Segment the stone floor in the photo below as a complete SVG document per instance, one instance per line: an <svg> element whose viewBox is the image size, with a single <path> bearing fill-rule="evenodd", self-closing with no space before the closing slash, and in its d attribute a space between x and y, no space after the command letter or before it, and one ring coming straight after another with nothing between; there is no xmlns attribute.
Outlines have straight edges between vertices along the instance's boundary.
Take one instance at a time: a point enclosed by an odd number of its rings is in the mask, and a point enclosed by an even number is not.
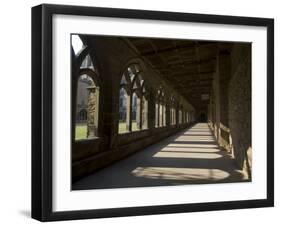
<svg viewBox="0 0 281 226"><path fill-rule="evenodd" d="M236 168L234 161L229 154L219 148L207 124L205 123L198 123L192 127L172 136L167 138L132 155L127 158L98 171L76 182L73 186L73 190L88 189L99 189L112 188L135 187L162 186L187 184L210 183L219 183L230 182L247 181L243 177L242 173Z"/></svg>

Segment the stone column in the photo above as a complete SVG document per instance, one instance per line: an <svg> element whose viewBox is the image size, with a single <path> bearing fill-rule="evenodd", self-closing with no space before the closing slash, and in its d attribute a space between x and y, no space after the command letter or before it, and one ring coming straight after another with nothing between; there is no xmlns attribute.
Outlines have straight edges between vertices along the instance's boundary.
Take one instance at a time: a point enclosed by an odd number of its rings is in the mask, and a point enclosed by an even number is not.
<svg viewBox="0 0 281 226"><path fill-rule="evenodd" d="M230 77L230 72L231 74L230 67L230 54L226 52L222 52L219 56L219 70L220 74L219 79L220 86L219 86L221 95L220 96L220 105L221 119L221 123L228 127L228 85Z"/></svg>
<svg viewBox="0 0 281 226"><path fill-rule="evenodd" d="M219 70L219 53L216 58L216 70L214 76L214 91L215 111L215 135L217 139L218 140L219 140L220 134L220 90L219 75L220 71Z"/></svg>
<svg viewBox="0 0 281 226"><path fill-rule="evenodd" d="M214 85L213 83L214 91L213 101L214 103L214 120L213 118L214 123L215 135L218 142L220 146L225 147L223 148L228 149L229 137L228 132L229 134L228 123L228 85L230 77L231 70L230 59L230 53L225 50L221 51L218 51L216 62L216 71L214 75Z"/></svg>
<svg viewBox="0 0 281 226"><path fill-rule="evenodd" d="M152 92L149 92L147 95L147 118L148 116L147 121L147 128L149 129L153 129L155 127L156 121L156 116L155 118L156 114L155 112L156 110L156 104L154 96Z"/></svg>
<svg viewBox="0 0 281 226"><path fill-rule="evenodd" d="M142 129L147 129L148 125L147 123L148 115L148 105L147 100L145 96L143 96L142 99L142 106L143 104L142 111Z"/></svg>
<svg viewBox="0 0 281 226"><path fill-rule="evenodd" d="M163 104L163 126L166 126L166 106L167 105Z"/></svg>
<svg viewBox="0 0 281 226"><path fill-rule="evenodd" d="M127 93L127 102L126 117L126 129L127 131L131 131L132 129L131 119L132 117L132 97L131 93Z"/></svg>
<svg viewBox="0 0 281 226"><path fill-rule="evenodd" d="M179 123L179 110L178 106L176 106L175 111L175 124L178 125Z"/></svg>
<svg viewBox="0 0 281 226"><path fill-rule="evenodd" d="M221 51L219 54L219 98L220 124L220 128L219 126L220 131L219 142L220 146L223 146L227 151L229 148L229 122L228 101L228 89L231 72L230 57L230 53L227 51Z"/></svg>
<svg viewBox="0 0 281 226"><path fill-rule="evenodd" d="M97 134L97 129L95 124L96 110L96 96L95 91L96 93L96 88L95 86L91 86L87 88L89 92L88 98L88 102L87 125L87 138L94 138Z"/></svg>
<svg viewBox="0 0 281 226"><path fill-rule="evenodd" d="M142 115L142 109L141 98L137 96L137 104L136 115L136 119L137 129L141 130L139 129L141 129Z"/></svg>
<svg viewBox="0 0 281 226"><path fill-rule="evenodd" d="M159 103L160 102L156 101L155 106L155 127L159 127Z"/></svg>
<svg viewBox="0 0 281 226"><path fill-rule="evenodd" d="M169 126L171 125L170 117L172 117L170 115L171 111L171 109L170 111L171 107L170 104L167 104L166 107L166 125Z"/></svg>
<svg viewBox="0 0 281 226"><path fill-rule="evenodd" d="M172 125L173 123L172 119L173 115L172 110L173 112L172 107L170 104L170 112L169 116L170 114L169 120L170 118L169 123L169 125Z"/></svg>
<svg viewBox="0 0 281 226"><path fill-rule="evenodd" d="M176 110L174 105L172 112L173 112L173 116L171 117L173 117L172 122L173 120L173 125L177 124L176 123Z"/></svg>
<svg viewBox="0 0 281 226"><path fill-rule="evenodd" d="M159 106L159 111L158 109L159 113L159 127L162 127L163 125L163 107L162 102L160 102L158 108Z"/></svg>

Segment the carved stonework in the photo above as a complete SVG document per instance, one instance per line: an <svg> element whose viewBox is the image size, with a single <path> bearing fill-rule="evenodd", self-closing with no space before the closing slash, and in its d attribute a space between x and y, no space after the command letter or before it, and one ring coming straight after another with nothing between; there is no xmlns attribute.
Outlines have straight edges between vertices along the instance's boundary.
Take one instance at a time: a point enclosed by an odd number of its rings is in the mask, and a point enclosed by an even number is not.
<svg viewBox="0 0 281 226"><path fill-rule="evenodd" d="M88 87L89 92L88 99L88 111L87 128L87 136L88 138L92 138L96 136L95 116L96 110L96 93L95 95L96 88L95 86L92 86Z"/></svg>

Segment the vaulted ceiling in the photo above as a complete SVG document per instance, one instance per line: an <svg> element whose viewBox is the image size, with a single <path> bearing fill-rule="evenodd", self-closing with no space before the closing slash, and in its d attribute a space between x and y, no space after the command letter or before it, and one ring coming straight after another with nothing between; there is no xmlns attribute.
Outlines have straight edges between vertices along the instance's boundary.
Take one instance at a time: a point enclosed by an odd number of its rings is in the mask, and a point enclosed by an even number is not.
<svg viewBox="0 0 281 226"><path fill-rule="evenodd" d="M180 93L197 109L201 109L206 107L209 100L206 96L210 95L214 73L216 68L216 58L218 49L230 49L231 45L227 43L205 41L185 40L165 39L143 38L127 38L126 40L130 45L152 68L155 71L170 84Z"/></svg>

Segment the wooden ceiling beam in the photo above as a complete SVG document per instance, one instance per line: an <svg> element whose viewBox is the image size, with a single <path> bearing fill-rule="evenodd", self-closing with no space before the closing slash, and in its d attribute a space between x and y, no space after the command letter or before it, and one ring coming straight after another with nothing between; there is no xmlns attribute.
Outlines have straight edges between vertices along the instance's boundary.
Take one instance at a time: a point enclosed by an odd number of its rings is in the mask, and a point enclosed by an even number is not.
<svg viewBox="0 0 281 226"><path fill-rule="evenodd" d="M202 70L199 74L197 73L184 73L186 72L180 73L173 73L173 76L182 77L186 77L197 76L204 75L208 74L213 75L213 73L216 71L212 70L210 71L203 71L202 73Z"/></svg>
<svg viewBox="0 0 281 226"><path fill-rule="evenodd" d="M174 47L170 47L168 48L162 49L157 51L159 55L160 54L163 53L176 51L176 48ZM153 51L146 51L148 52L144 52L140 53L143 54L141 55L145 57L154 55L156 53ZM191 49L191 51L193 51L193 47L189 45L188 46L178 47L178 50L187 49Z"/></svg>

